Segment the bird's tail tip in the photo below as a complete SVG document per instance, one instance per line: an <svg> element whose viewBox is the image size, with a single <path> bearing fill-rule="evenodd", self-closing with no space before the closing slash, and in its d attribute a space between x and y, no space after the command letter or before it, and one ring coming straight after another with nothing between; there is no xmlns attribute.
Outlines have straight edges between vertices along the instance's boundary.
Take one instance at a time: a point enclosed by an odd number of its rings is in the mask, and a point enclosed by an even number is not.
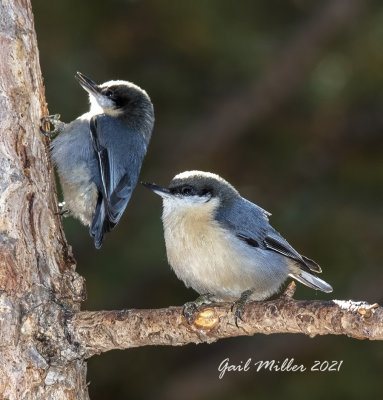
<svg viewBox="0 0 383 400"><path fill-rule="evenodd" d="M323 280L305 271L301 270L299 273L295 274L290 274L290 276L298 281L303 284L315 290L319 290L324 292L327 293L331 293L333 290L332 286Z"/></svg>
<svg viewBox="0 0 383 400"><path fill-rule="evenodd" d="M96 249L100 249L102 245L104 237L104 233L102 229L102 227L97 229L97 227L92 227L90 230L90 234L91 236L94 240L94 244Z"/></svg>
<svg viewBox="0 0 383 400"><path fill-rule="evenodd" d="M94 244L96 249L100 248L102 244L104 236L104 231L103 227L104 227L105 214L103 204L102 197L100 196L97 204L95 213L93 217L93 220L91 224L89 233L94 240Z"/></svg>
<svg viewBox="0 0 383 400"><path fill-rule="evenodd" d="M101 248L103 240L103 236L102 238L95 237L94 239L94 243L95 247L97 250Z"/></svg>

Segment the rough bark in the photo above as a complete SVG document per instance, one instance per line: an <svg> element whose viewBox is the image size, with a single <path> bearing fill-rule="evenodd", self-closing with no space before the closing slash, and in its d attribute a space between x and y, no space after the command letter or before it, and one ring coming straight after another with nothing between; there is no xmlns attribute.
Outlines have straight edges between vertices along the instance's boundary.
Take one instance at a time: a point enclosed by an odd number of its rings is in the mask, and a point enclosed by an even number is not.
<svg viewBox="0 0 383 400"><path fill-rule="evenodd" d="M297 301L285 295L278 299L262 302L254 302L247 305L243 314L243 320L239 322L239 328L235 325L233 313L230 312L230 303L214 304L204 308L196 315L193 323L188 325L182 314L182 307L172 307L154 310L129 310L92 312L86 311L77 313L69 320L68 329L72 342L76 344L81 355L88 358L95 354L115 349L124 349L149 345L165 345L178 346L190 343L212 343L219 339L240 336L251 336L258 333L266 334L281 333L299 333L314 337L318 335L345 335L357 339L383 340L383 308L376 304L370 305L364 302L342 301Z"/></svg>
<svg viewBox="0 0 383 400"><path fill-rule="evenodd" d="M47 155L45 141L39 131L39 119L47 113L38 54L38 50L30 1L25 0L0 1L0 203L0 397L6 399L88 399L85 377L87 368L82 359L67 362L64 350L69 352L64 332L56 329L65 316L65 312L77 310L84 293L83 282L74 270L74 262L62 231L60 220L55 214L57 210L52 168Z"/></svg>

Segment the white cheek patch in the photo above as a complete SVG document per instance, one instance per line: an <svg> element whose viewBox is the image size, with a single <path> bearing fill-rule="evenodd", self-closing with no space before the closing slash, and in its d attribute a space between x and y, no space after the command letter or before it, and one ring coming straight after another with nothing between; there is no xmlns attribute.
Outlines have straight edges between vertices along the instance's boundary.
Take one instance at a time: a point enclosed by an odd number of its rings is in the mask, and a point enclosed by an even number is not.
<svg viewBox="0 0 383 400"><path fill-rule="evenodd" d="M90 114L94 115L97 114L101 114L103 113L103 109L102 108L98 102L96 98L93 94L89 94L90 110Z"/></svg>
<svg viewBox="0 0 383 400"><path fill-rule="evenodd" d="M200 196L194 195L196 196L185 196L181 198L179 198L179 203L184 204L185 204L185 207L189 207L191 206L205 203L211 199L211 197L210 195L204 196Z"/></svg>
<svg viewBox="0 0 383 400"><path fill-rule="evenodd" d="M104 109L110 109L115 107L115 105L113 101L107 97L106 97L102 95L98 95L96 98L97 101L100 106Z"/></svg>
<svg viewBox="0 0 383 400"><path fill-rule="evenodd" d="M114 102L110 99L104 96L100 95L96 95L90 94L89 99L91 107L91 111L90 111L92 115L106 113L106 114L115 115L120 113L120 110L116 110Z"/></svg>
<svg viewBox="0 0 383 400"><path fill-rule="evenodd" d="M211 199L210 195L206 196L189 196L179 197L175 196L169 197L163 197L163 203L164 213L168 215L171 214L177 214L186 212L194 209L201 208L208 208L215 209L218 205L218 199Z"/></svg>

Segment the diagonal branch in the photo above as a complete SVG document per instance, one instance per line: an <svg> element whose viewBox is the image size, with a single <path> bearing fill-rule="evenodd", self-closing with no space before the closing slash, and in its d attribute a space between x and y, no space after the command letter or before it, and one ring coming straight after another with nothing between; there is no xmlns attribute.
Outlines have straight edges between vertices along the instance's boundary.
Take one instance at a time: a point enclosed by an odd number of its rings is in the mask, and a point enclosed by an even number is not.
<svg viewBox="0 0 383 400"><path fill-rule="evenodd" d="M242 322L236 328L229 303L223 303L210 305L199 312L193 324L188 325L182 315L182 307L171 307L164 309L108 311L85 311L76 313L68 322L68 330L73 343L86 358L114 349L124 349L149 345L165 345L178 346L190 343L211 343L219 339L240 336L249 336L259 333L267 334L280 333L300 333L313 337L317 335L344 335L358 339L383 340L383 307L368 304L364 302L344 301L294 300L285 296L275 300L249 303L244 310Z"/></svg>

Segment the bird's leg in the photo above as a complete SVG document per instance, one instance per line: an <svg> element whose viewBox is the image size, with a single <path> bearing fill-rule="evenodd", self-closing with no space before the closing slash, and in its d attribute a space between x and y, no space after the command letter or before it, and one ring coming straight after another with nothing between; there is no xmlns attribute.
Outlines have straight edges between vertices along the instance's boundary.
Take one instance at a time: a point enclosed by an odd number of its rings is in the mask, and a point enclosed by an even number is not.
<svg viewBox="0 0 383 400"><path fill-rule="evenodd" d="M292 299L295 293L296 289L296 285L294 281L291 281L290 283L284 291L280 296L279 298L284 299Z"/></svg>
<svg viewBox="0 0 383 400"><path fill-rule="evenodd" d="M65 202L60 202L59 204L58 202L58 207L59 211L56 213L54 214L61 216L65 216L63 215L67 216L71 213L70 212L69 210L64 208L65 204Z"/></svg>
<svg viewBox="0 0 383 400"><path fill-rule="evenodd" d="M237 328L239 327L238 324L238 319L243 320L241 315L243 310L251 295L253 294L254 290L246 290L241 294L240 298L232 303L231 307L231 311L235 311L234 317Z"/></svg>
<svg viewBox="0 0 383 400"><path fill-rule="evenodd" d="M195 301L185 303L183 307L183 311L182 312L188 324L190 324L193 322L193 318L194 314L198 311L198 307L199 307L204 304L210 304L214 295L209 293L205 293L207 294L200 295Z"/></svg>
<svg viewBox="0 0 383 400"><path fill-rule="evenodd" d="M54 114L56 115L52 115L41 118L40 123L41 121L40 131L45 135L51 138L55 136L61 132L64 128L66 124L64 122L60 121L60 114ZM52 130L45 130L42 125L46 126L48 124L53 125L54 129Z"/></svg>

